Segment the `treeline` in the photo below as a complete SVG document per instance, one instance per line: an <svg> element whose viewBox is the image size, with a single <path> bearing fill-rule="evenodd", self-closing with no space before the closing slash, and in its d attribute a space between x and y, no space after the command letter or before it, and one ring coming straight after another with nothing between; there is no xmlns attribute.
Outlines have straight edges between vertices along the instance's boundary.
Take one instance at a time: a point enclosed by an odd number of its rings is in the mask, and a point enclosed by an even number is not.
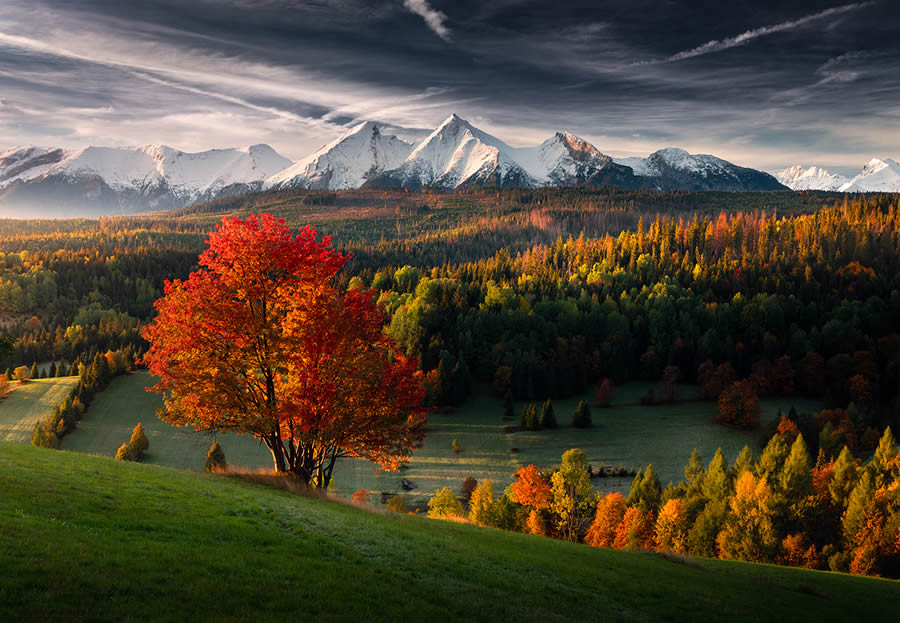
<svg viewBox="0 0 900 623"><path fill-rule="evenodd" d="M775 370L796 380L792 383L768 382L763 392L823 396L830 407L845 408L852 399L883 428L897 404L900 340L895 328L900 320L900 207L895 196L863 197L812 214L779 218L768 213L724 213L715 218L659 218L619 234L595 239L569 238L513 256L505 250L478 262L440 265L427 270L410 266L364 271L347 283L375 287L391 316L390 334L429 371L444 366L448 386L467 387L451 369L468 370L474 380L494 384L499 396L510 390L516 399L540 400L573 395L609 376L619 383L634 379L660 380L665 369L674 366L681 381L696 382L702 365L728 363L738 380ZM441 395L464 399L455 389Z"/></svg>
<svg viewBox="0 0 900 623"><path fill-rule="evenodd" d="M58 448L63 437L74 428L83 416L95 395L105 389L114 377L134 369L135 365L135 353L130 347L126 349L95 354L90 365L74 363L72 371L78 370L79 380L63 401L57 406L51 414L37 421L31 439L31 444L39 447ZM60 370L64 367L62 363L56 368Z"/></svg>
<svg viewBox="0 0 900 623"><path fill-rule="evenodd" d="M573 449L564 454L560 466L542 471L532 464L517 470L515 482L496 498L492 482L465 481L460 497L447 487L437 492L429 502L429 516L444 518L466 517L476 524L579 542L593 546L770 563L861 574L900 577L900 460L892 432L887 428L871 460L861 464L845 446L836 457L828 457L823 450L813 462L801 434L794 439L776 434L757 460L747 446L730 466L720 449L706 466L695 449L681 482L662 487L651 464L635 476L627 498L619 493L595 494L590 482L590 468L582 451Z"/></svg>

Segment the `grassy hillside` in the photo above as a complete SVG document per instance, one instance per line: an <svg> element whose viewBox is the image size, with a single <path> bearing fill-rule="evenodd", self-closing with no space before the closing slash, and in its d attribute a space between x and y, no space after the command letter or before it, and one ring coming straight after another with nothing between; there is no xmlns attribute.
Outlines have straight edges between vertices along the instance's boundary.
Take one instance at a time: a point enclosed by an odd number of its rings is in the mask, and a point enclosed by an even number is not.
<svg viewBox="0 0 900 623"><path fill-rule="evenodd" d="M729 621L789 620L794 621L897 620L900 582L722 561L672 561L653 555L601 550L556 541L407 516L386 517L325 501L308 499L223 477L0 443L0 555L4 577L0 585L0 620L219 620L223 621L305 619L324 621L352 620Z"/></svg>
<svg viewBox="0 0 900 623"><path fill-rule="evenodd" d="M70 390L78 382L78 376L33 380L23 385L11 383L12 392L0 403L0 441L19 443L29 443L36 421L52 413L53 409L63 401Z"/></svg>

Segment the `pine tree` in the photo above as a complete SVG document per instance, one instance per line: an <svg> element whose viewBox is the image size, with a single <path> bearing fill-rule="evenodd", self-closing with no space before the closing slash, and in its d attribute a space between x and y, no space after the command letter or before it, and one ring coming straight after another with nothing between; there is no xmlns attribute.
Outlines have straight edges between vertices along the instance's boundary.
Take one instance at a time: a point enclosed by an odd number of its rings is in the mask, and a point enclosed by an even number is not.
<svg viewBox="0 0 900 623"><path fill-rule="evenodd" d="M133 461L140 461L144 453L149 447L149 441L146 436L141 423L138 423L133 430L132 435L128 444L128 449Z"/></svg>
<svg viewBox="0 0 900 623"><path fill-rule="evenodd" d="M694 447L688 465L684 468L686 497L690 497L699 494L701 490L706 471L699 454L698 450Z"/></svg>
<svg viewBox="0 0 900 623"><path fill-rule="evenodd" d="M754 467L754 459L750 447L745 445L740 452L731 469L731 475L735 481L744 471L753 471Z"/></svg>
<svg viewBox="0 0 900 623"><path fill-rule="evenodd" d="M785 462L779 478L779 489L789 503L794 503L804 498L812 493L812 483L809 456L802 434L797 437L791 448L790 453Z"/></svg>
<svg viewBox="0 0 900 623"><path fill-rule="evenodd" d="M863 470L861 477L850 494L846 510L842 518L842 526L845 545L852 546L865 528L870 513L875 503L874 498L875 488L872 475L869 470Z"/></svg>
<svg viewBox="0 0 900 623"><path fill-rule="evenodd" d="M774 435L768 443L761 456L757 465L757 476L765 476L771 479L775 477L779 474L788 455L788 449L783 439L780 435Z"/></svg>
<svg viewBox="0 0 900 623"><path fill-rule="evenodd" d="M632 487L634 494L630 493L628 500L629 505L639 508L644 511L654 510L658 508L662 491L661 485L659 480L651 463L643 472L639 481L636 477L637 484Z"/></svg>
<svg viewBox="0 0 900 623"><path fill-rule="evenodd" d="M711 501L724 501L728 496L730 488L730 481L727 462L720 447L716 452L707 469L701 489L703 496Z"/></svg>
<svg viewBox="0 0 900 623"><path fill-rule="evenodd" d="M589 405L586 401L582 400L577 405L573 418L572 425L577 428L589 428L592 424L592 419Z"/></svg>
<svg viewBox="0 0 900 623"><path fill-rule="evenodd" d="M204 471L211 472L223 471L227 470L227 463L224 451L221 446L217 441L214 441L209 449L204 466Z"/></svg>
<svg viewBox="0 0 900 623"><path fill-rule="evenodd" d="M537 430L539 424L538 419L537 407L534 403L530 403L524 408L521 422L522 428L528 430Z"/></svg>
<svg viewBox="0 0 900 623"><path fill-rule="evenodd" d="M509 420L515 420L515 412L514 405L511 392L507 392L505 399L504 412L504 419Z"/></svg>
<svg viewBox="0 0 900 623"><path fill-rule="evenodd" d="M554 411L551 400L547 399L542 407L540 418L540 427L543 428L553 429L557 428L557 424Z"/></svg>
<svg viewBox="0 0 900 623"><path fill-rule="evenodd" d="M36 379L40 378L40 375L38 367L36 362L34 362L30 370L28 378L32 379Z"/></svg>
<svg viewBox="0 0 900 623"><path fill-rule="evenodd" d="M858 470L856 462L852 455L845 445L834 464L832 475L828 488L832 502L838 509L843 510L847 504L856 482Z"/></svg>
<svg viewBox="0 0 900 623"><path fill-rule="evenodd" d="M893 459L897 457L897 451L896 449L897 443L889 426L887 427L879 442L878 446L868 467L873 472L875 488L879 488L888 484L890 479L890 465Z"/></svg>

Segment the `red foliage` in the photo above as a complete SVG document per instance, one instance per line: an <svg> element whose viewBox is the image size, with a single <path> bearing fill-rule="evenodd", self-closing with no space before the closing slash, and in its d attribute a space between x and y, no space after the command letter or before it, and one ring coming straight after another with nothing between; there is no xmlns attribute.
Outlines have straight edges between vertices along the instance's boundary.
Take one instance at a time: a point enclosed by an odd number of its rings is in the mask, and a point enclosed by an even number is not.
<svg viewBox="0 0 900 623"><path fill-rule="evenodd" d="M390 470L403 463L424 437L423 388L417 362L395 353L393 341L384 334L385 312L375 304L374 292L359 288L343 293L333 288L332 279L347 258L329 249L329 237L317 242L315 229L307 227L294 234L281 220L268 215L225 219L209 237L209 248L199 257L200 268L185 281L165 282L165 295L155 303L159 316L142 333L151 345L143 361L160 380L151 390L164 393L165 410L160 417L173 425L250 434L262 440L272 453L276 471L290 471L321 488L327 486L337 456L364 457Z"/></svg>
<svg viewBox="0 0 900 623"><path fill-rule="evenodd" d="M609 406L613 396L613 382L608 378L604 378L596 392L596 401L599 406L603 407L607 407Z"/></svg>
<svg viewBox="0 0 900 623"><path fill-rule="evenodd" d="M731 424L746 428L753 428L758 426L760 413L759 400L752 382L746 380L734 383L721 394L718 401L719 410L716 419L718 423Z"/></svg>
<svg viewBox="0 0 900 623"><path fill-rule="evenodd" d="M625 500L621 493L615 492L606 495L598 504L594 519L585 537L585 543L594 547L613 547L618 527L624 517L626 510Z"/></svg>
<svg viewBox="0 0 900 623"><path fill-rule="evenodd" d="M513 500L518 503L540 509L549 508L552 495L550 486L535 465L530 465L520 468L516 472L516 480L512 485Z"/></svg>

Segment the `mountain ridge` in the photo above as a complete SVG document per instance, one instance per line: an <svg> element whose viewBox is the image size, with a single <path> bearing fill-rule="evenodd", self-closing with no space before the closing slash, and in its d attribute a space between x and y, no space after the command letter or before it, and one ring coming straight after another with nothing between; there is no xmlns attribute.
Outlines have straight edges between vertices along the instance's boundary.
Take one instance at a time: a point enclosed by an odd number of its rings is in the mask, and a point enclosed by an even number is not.
<svg viewBox="0 0 900 623"><path fill-rule="evenodd" d="M294 188L332 190L378 187L412 190L427 188L447 190L477 186L519 187L572 186L595 188L614 186L624 190L703 191L833 190L847 192L900 192L900 164L892 160L873 158L853 180L817 168L796 166L772 175L707 154L691 154L677 147L662 148L644 158L610 156L588 141L562 130L535 147L513 147L453 113L427 137L414 145L384 131L382 124L364 120L305 158L292 162L264 144L191 153L156 144L128 147L91 146L72 150L55 147L18 146L0 152L0 216L21 216L24 212L48 217L122 214L177 209L194 203L258 190Z"/></svg>

